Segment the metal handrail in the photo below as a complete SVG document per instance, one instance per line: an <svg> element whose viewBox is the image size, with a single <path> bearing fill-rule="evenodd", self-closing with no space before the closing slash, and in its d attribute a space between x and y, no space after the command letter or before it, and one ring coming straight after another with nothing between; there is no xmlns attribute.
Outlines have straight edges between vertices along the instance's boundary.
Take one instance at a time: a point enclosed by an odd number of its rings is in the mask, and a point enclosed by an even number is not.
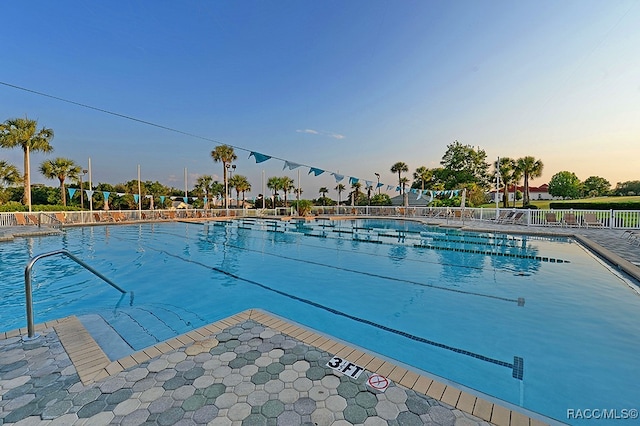
<svg viewBox="0 0 640 426"><path fill-rule="evenodd" d="M25 286L26 304L27 324L28 336L24 340L36 339L39 336L35 334L33 316L31 276L31 271L35 263L39 260L43 258L59 254L63 254L70 258L83 267L97 276L122 293L126 293L127 292L107 278L102 274L68 251L63 249L40 254L33 257L25 267Z"/></svg>

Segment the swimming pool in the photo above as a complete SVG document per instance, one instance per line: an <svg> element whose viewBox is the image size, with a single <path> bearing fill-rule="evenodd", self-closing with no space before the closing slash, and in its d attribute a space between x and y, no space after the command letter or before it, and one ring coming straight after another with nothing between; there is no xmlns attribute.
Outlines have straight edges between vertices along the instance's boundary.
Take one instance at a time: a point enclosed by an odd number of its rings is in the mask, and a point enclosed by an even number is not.
<svg viewBox="0 0 640 426"><path fill-rule="evenodd" d="M625 280L577 244L568 239L465 232L403 221L327 221L291 223L250 219L206 224L147 224L66 229L61 237L24 238L0 245L3 301L0 313L0 330L24 327L24 267L31 255L66 248L131 293L124 296L64 257L44 259L34 267L34 307L36 323L68 315L101 314L136 350L246 309L261 308L484 393L566 422L568 409L631 409L640 396L636 385L640 379L633 357L640 347L640 298Z"/></svg>

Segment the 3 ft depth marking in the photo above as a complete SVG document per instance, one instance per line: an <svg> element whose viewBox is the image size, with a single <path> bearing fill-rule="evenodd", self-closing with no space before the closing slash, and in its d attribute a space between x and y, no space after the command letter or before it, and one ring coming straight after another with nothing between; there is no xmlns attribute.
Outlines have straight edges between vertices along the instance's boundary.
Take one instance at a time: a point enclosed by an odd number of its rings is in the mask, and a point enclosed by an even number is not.
<svg viewBox="0 0 640 426"><path fill-rule="evenodd" d="M364 367L358 365L348 361L336 356L334 356L326 365L334 370L338 371L356 380L363 371L364 371Z"/></svg>

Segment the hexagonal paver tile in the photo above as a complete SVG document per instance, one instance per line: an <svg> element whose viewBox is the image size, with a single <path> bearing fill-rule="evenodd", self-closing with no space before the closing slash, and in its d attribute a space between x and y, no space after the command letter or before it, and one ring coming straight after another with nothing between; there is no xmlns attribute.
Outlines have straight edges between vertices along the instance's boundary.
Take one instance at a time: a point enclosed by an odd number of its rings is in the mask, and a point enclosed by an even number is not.
<svg viewBox="0 0 640 426"><path fill-rule="evenodd" d="M182 419L185 413L181 407L173 407L168 410L160 414L156 420L159 425L164 426L175 425L178 421Z"/></svg>
<svg viewBox="0 0 640 426"><path fill-rule="evenodd" d="M315 400L316 401L323 401L327 399L330 395L330 390L320 385L314 385L309 391L309 397Z"/></svg>
<svg viewBox="0 0 640 426"><path fill-rule="evenodd" d="M297 361L292 365L294 370L298 372L305 372L309 369L310 365L309 362L302 360L301 361Z"/></svg>
<svg viewBox="0 0 640 426"><path fill-rule="evenodd" d="M267 402L269 399L269 395L266 391L262 390L257 390L247 395L247 402L253 406L260 406Z"/></svg>
<svg viewBox="0 0 640 426"><path fill-rule="evenodd" d="M184 411L195 411L204 406L206 402L206 398L202 395L192 395L183 401L182 407Z"/></svg>
<svg viewBox="0 0 640 426"><path fill-rule="evenodd" d="M299 376L298 372L297 372L292 369L290 370L286 370L282 371L279 375L279 379L286 383L293 382L297 379L299 378Z"/></svg>
<svg viewBox="0 0 640 426"><path fill-rule="evenodd" d="M261 414L251 414L242 421L242 426L267 426L268 424L267 418L265 417Z"/></svg>
<svg viewBox="0 0 640 426"><path fill-rule="evenodd" d="M378 402L376 396L370 392L360 392L356 395L355 400L356 404L357 404L365 409L374 408Z"/></svg>
<svg viewBox="0 0 640 426"><path fill-rule="evenodd" d="M229 408L238 402L238 396L233 393L229 392L223 394L216 398L215 403L216 406L221 409L228 408Z"/></svg>
<svg viewBox="0 0 640 426"><path fill-rule="evenodd" d="M208 398L214 399L221 395L225 393L226 389L225 385L220 383L216 383L208 387L203 391L203 395Z"/></svg>
<svg viewBox="0 0 640 426"><path fill-rule="evenodd" d="M416 414L419 416L425 414L429 412L430 406L426 399L417 396L413 396L408 398L406 402L407 407L411 412Z"/></svg>
<svg viewBox="0 0 640 426"><path fill-rule="evenodd" d="M237 403L229 408L227 415L232 421L240 421L248 417L251 413L251 406L246 403Z"/></svg>
<svg viewBox="0 0 640 426"><path fill-rule="evenodd" d="M386 398L390 401L397 404L401 404L405 403L407 399L407 395L404 389L397 386L390 386L385 392Z"/></svg>
<svg viewBox="0 0 640 426"><path fill-rule="evenodd" d="M278 394L278 399L286 404L291 404L295 402L299 397L299 392L294 389L288 388L287 388L283 390Z"/></svg>
<svg viewBox="0 0 640 426"><path fill-rule="evenodd" d="M200 424L205 424L211 421L217 417L219 412L218 408L214 405L206 405L195 411L192 417L193 421Z"/></svg>
<svg viewBox="0 0 640 426"><path fill-rule="evenodd" d="M321 383L325 388L330 389L337 389L340 384L340 380L337 376L333 375L327 375L321 379Z"/></svg>
<svg viewBox="0 0 640 426"><path fill-rule="evenodd" d="M317 408L311 415L311 420L315 425L320 426L328 426L334 424L335 420L335 416L333 412L325 408Z"/></svg>
<svg viewBox="0 0 640 426"><path fill-rule="evenodd" d="M419 416L413 413L408 411L404 411L399 414L397 418L398 424L405 426L419 426L423 425L423 422Z"/></svg>
<svg viewBox="0 0 640 426"><path fill-rule="evenodd" d="M300 377L293 382L293 386L297 391L302 392L308 392L313 386L313 382L307 378L305 377Z"/></svg>

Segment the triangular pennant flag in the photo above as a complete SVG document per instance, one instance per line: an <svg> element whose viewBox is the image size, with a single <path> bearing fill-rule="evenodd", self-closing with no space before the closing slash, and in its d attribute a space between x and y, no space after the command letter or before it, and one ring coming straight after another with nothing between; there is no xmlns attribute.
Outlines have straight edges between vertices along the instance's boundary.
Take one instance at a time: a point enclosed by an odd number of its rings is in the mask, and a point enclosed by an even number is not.
<svg viewBox="0 0 640 426"><path fill-rule="evenodd" d="M188 197L183 197L183 202L186 204L188 204Z"/></svg>
<svg viewBox="0 0 640 426"><path fill-rule="evenodd" d="M249 156L249 159L252 155L255 159L256 163L260 163L268 160L272 158L271 156L266 155L256 152L251 152Z"/></svg>
<svg viewBox="0 0 640 426"><path fill-rule="evenodd" d="M350 177L349 179L349 183L352 184L358 183L359 179L354 177Z"/></svg>
<svg viewBox="0 0 640 426"><path fill-rule="evenodd" d="M317 176L325 172L324 171L324 170L318 168L312 167L311 167L308 174L314 173L315 176Z"/></svg>
<svg viewBox="0 0 640 426"><path fill-rule="evenodd" d="M453 198L454 194L454 191L449 191L450 193L449 198Z"/></svg>
<svg viewBox="0 0 640 426"><path fill-rule="evenodd" d="M418 198L417 196L416 201L420 199L422 197L423 193L423 191L419 191L418 194Z"/></svg>
<svg viewBox="0 0 640 426"><path fill-rule="evenodd" d="M381 187L385 185L382 183L378 183L376 187L376 189Z"/></svg>
<svg viewBox="0 0 640 426"><path fill-rule="evenodd" d="M285 164L284 165L283 170L288 167L290 171L296 168L301 166L300 164L288 161L289 160L285 160Z"/></svg>
<svg viewBox="0 0 640 426"><path fill-rule="evenodd" d="M391 185L388 185L387 188L387 190L392 190L395 188Z"/></svg>
<svg viewBox="0 0 640 426"><path fill-rule="evenodd" d="M76 191L76 189L74 188L67 188L69 193L69 198L72 198L74 194Z"/></svg>
<svg viewBox="0 0 640 426"><path fill-rule="evenodd" d="M429 203L431 203L433 201L434 197L434 191L430 191L430 196Z"/></svg>
<svg viewBox="0 0 640 426"><path fill-rule="evenodd" d="M415 194L417 191L415 188L411 188L410 191L410 192Z"/></svg>
<svg viewBox="0 0 640 426"><path fill-rule="evenodd" d="M174 196L171 196L170 199L172 200L174 200L178 197Z"/></svg>
<svg viewBox="0 0 640 426"><path fill-rule="evenodd" d="M125 195L125 193L116 193L116 195L120 197Z"/></svg>
<svg viewBox="0 0 640 426"><path fill-rule="evenodd" d="M85 192L90 199L93 196L94 192L93 190L85 190Z"/></svg>
<svg viewBox="0 0 640 426"><path fill-rule="evenodd" d="M139 194L133 194L135 204L136 203L138 203L139 199Z"/></svg>
<svg viewBox="0 0 640 426"><path fill-rule="evenodd" d="M400 192L401 191L401 187L399 186L396 187L396 192Z"/></svg>
<svg viewBox="0 0 640 426"><path fill-rule="evenodd" d="M208 199L207 195L206 197L205 195L204 197L203 200L204 198L204 203L207 203Z"/></svg>
<svg viewBox="0 0 640 426"><path fill-rule="evenodd" d="M160 196L160 200L162 204L164 204L165 196Z"/></svg>
<svg viewBox="0 0 640 426"><path fill-rule="evenodd" d="M344 175L336 174L338 173L332 173L332 174L335 178L336 182L339 182L343 180L344 179Z"/></svg>
<svg viewBox="0 0 640 426"><path fill-rule="evenodd" d="M152 196L154 195L145 195L145 198L149 199L154 197Z"/></svg>
<svg viewBox="0 0 640 426"><path fill-rule="evenodd" d="M192 197L192 201L198 200L198 197Z"/></svg>
<svg viewBox="0 0 640 426"><path fill-rule="evenodd" d="M104 191L103 190L103 194L105 201L108 201L110 194L110 192Z"/></svg>
<svg viewBox="0 0 640 426"><path fill-rule="evenodd" d="M367 188L372 186L372 182L367 180L365 180L365 183Z"/></svg>

